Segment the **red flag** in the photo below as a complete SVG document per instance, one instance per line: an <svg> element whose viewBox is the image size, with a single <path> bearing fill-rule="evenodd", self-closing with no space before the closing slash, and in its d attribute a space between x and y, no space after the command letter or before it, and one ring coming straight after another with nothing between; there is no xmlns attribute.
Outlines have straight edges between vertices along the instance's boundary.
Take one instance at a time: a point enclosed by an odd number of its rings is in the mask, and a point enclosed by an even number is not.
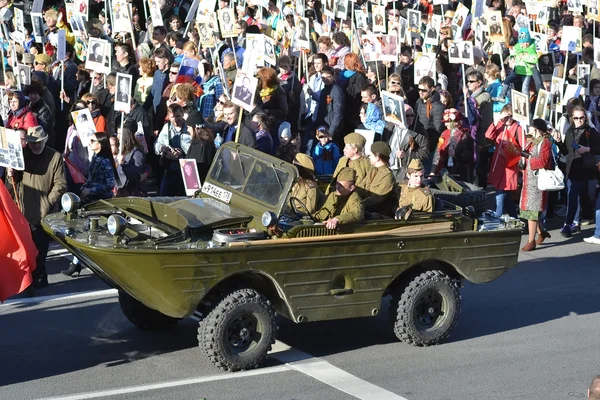
<svg viewBox="0 0 600 400"><path fill-rule="evenodd" d="M0 302L4 302L8 298L25 290L32 282L31 272L36 268L36 259L38 252L31 235L29 224L12 199L4 184L0 180Z"/></svg>

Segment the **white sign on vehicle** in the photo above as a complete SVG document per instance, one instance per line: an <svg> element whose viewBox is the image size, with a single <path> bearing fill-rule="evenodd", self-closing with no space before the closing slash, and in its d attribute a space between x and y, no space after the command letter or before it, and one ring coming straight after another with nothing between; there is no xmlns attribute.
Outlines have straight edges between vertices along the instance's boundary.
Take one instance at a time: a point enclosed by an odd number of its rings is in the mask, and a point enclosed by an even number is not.
<svg viewBox="0 0 600 400"><path fill-rule="evenodd" d="M206 182L202 187L202 192L211 196L228 204L229 204L233 193L212 184Z"/></svg>

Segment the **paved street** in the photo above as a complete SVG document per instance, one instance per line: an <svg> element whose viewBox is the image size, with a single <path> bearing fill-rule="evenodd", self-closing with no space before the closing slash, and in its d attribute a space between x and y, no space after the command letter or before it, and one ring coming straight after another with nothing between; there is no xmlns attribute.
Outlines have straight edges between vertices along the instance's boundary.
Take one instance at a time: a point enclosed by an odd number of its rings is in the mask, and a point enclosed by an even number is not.
<svg viewBox="0 0 600 400"><path fill-rule="evenodd" d="M551 240L539 250L522 255L517 266L495 282L477 286L469 284L462 290L463 310L457 327L448 343L430 348L417 348L397 342L384 318L387 312L376 318L296 325L282 320L278 342L267 364L261 369L238 373L224 373L212 368L196 345L196 322L191 317L169 332L148 334L135 329L121 313L115 292L86 270L76 279L62 276L59 271L68 265L68 258L55 246L49 262L50 286L35 293L40 297L14 299L0 306L0 352L2 363L0 375L0 399L33 399L50 398L73 399L278 399L461 400L502 399L583 399L592 377L600 373L600 302L600 266L598 262L598 246L582 243L582 237L590 236L592 227L566 241L553 229Z"/></svg>

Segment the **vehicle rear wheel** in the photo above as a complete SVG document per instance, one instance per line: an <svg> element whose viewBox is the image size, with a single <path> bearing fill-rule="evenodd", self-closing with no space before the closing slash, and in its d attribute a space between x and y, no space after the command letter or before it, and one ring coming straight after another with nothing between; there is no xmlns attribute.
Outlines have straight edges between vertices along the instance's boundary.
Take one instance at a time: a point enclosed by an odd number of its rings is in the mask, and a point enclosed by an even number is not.
<svg viewBox="0 0 600 400"><path fill-rule="evenodd" d="M459 288L459 281L438 270L429 270L415 277L403 290L395 294L390 305L390 317L395 334L401 341L418 346L427 346L437 344L448 338L458 319L460 312L460 304L461 298Z"/></svg>
<svg viewBox="0 0 600 400"><path fill-rule="evenodd" d="M212 363L219 368L228 371L236 371L256 368L263 362L276 339L278 328L276 320L276 313L269 300L260 293L252 289L241 289L233 292L223 298L201 323L198 332L199 345Z"/></svg>
<svg viewBox="0 0 600 400"><path fill-rule="evenodd" d="M123 313L130 322L140 329L148 331L156 331L170 328L174 326L178 323L179 319L171 317L149 308L122 290L119 290L119 303Z"/></svg>

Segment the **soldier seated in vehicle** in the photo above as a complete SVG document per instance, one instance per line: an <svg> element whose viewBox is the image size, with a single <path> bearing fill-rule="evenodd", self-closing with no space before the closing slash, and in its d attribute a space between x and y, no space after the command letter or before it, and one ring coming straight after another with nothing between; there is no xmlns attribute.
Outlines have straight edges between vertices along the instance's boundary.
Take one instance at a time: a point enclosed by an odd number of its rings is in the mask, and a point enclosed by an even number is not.
<svg viewBox="0 0 600 400"><path fill-rule="evenodd" d="M311 157L303 153L298 153L293 160L293 164L297 167L299 175L298 179L292 188L291 197L294 198L290 201L295 202L294 206L297 211L305 215L311 215L317 211L319 207L325 202L325 196L319 188L314 175L315 171L315 167Z"/></svg>
<svg viewBox="0 0 600 400"><path fill-rule="evenodd" d="M324 205L315 213L314 217L320 221L324 221L327 229L335 229L340 224L345 224L364 220L364 210L362 201L359 195L355 192L356 188L355 184L356 176L356 172L349 168L343 168L337 175L336 190L328 195Z"/></svg>
<svg viewBox="0 0 600 400"><path fill-rule="evenodd" d="M433 212L435 202L432 194L427 187L422 186L423 175L424 177L423 165L419 159L413 159L409 164L407 170L407 181L400 185L399 210L405 208L409 208L414 211L418 211Z"/></svg>
<svg viewBox="0 0 600 400"><path fill-rule="evenodd" d="M350 168L356 172L356 182L355 180L356 192L364 199L368 177L371 170L371 164L369 160L364 154L364 147L366 143L366 139L361 135L357 133L350 133L344 137L345 146L343 150L344 155L339 161L334 172L332 181L326 191L326 195L334 190L337 179L337 176L341 170L347 167Z"/></svg>

